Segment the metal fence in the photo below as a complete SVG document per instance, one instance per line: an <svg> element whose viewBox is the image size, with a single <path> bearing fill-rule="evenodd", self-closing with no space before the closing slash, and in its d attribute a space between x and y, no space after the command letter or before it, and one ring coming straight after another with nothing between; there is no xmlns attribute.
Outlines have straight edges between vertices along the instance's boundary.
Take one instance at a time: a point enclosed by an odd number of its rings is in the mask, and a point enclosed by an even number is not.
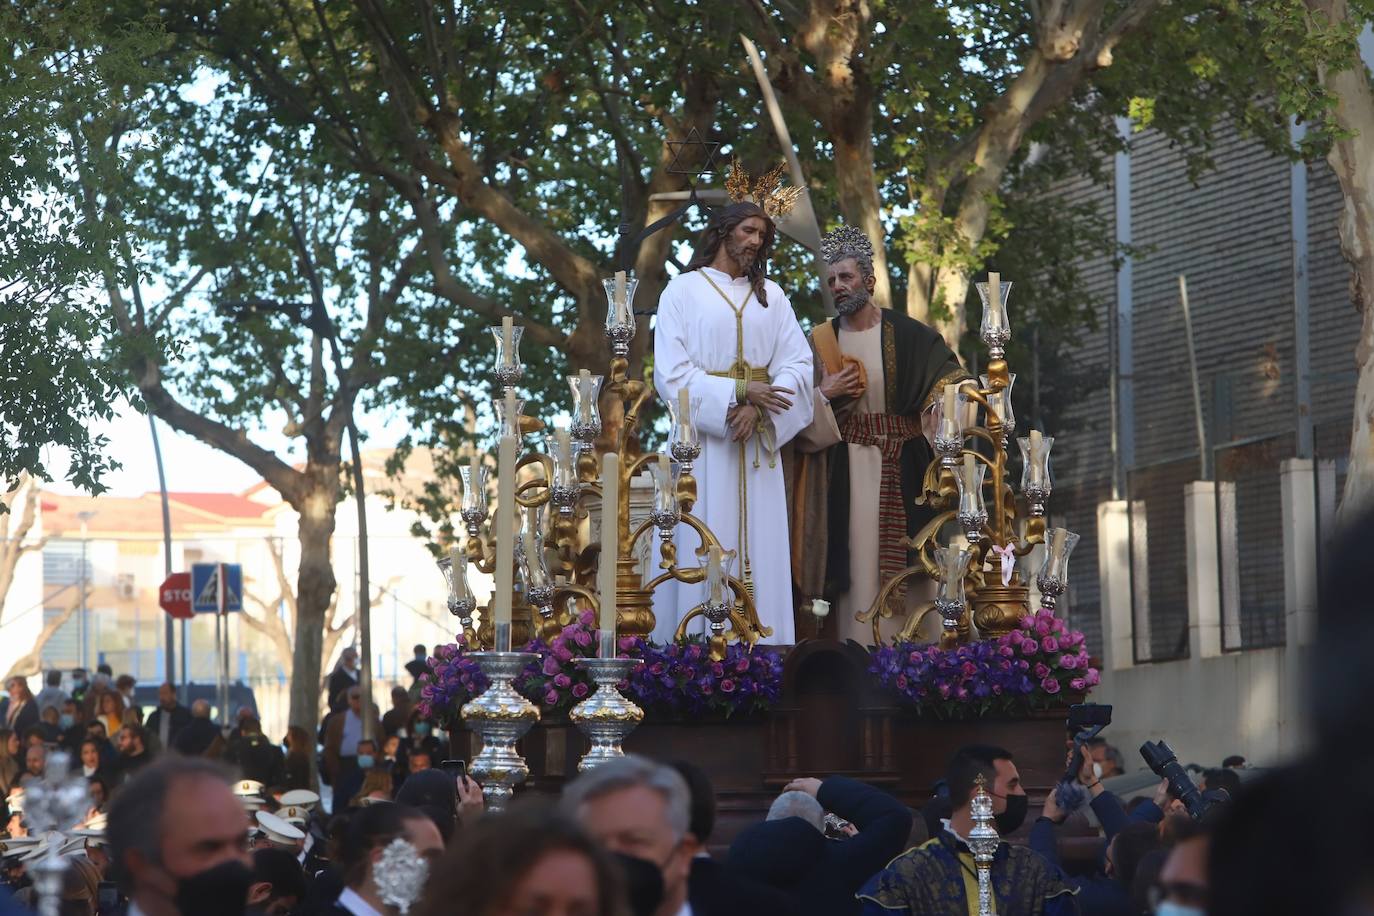
<svg viewBox="0 0 1374 916"><path fill-rule="evenodd" d="M1223 650L1231 651L1283 645L1285 637L1284 541L1280 468L1283 461L1295 456L1295 438L1291 433L1224 445L1214 450L1216 485L1216 509Z"/></svg>
<svg viewBox="0 0 1374 916"><path fill-rule="evenodd" d="M1186 551L1184 486L1198 477L1198 459L1193 455L1131 470L1127 474L1133 650L1134 658L1137 663L1183 659L1188 656L1187 558Z"/></svg>

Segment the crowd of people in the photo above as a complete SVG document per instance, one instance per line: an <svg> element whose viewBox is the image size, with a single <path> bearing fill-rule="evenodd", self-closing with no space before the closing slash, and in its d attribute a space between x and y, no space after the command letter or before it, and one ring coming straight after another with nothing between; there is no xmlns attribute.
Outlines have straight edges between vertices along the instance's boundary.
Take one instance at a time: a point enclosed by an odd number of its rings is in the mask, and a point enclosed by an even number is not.
<svg viewBox="0 0 1374 916"><path fill-rule="evenodd" d="M486 813L482 787L464 773L444 769L444 744L416 710L412 690L398 685L367 730L354 651L346 651L325 685L329 712L315 736L293 728L279 741L266 737L251 710L240 710L231 728L214 723L203 700L184 707L169 683L146 718L133 699L133 679L73 671L68 690L54 671L36 697L21 678L7 684L0 775L8 806L7 837L0 840L10 908L34 905L32 867L56 842L67 859L63 914L271 914L542 916L659 916L957 914L977 912L977 869L969 844L972 799L980 784L989 792L1000 843L990 871L998 914L1173 914L1206 912L1209 826L1239 788L1236 759L1206 773L1201 786L1210 810L1198 819L1166 779L1151 796L1125 802L1103 784L1126 767L1123 755L1100 738L1071 750L1077 775L1052 791L1026 834L1028 797L1010 750L971 745L956 752L935 797L915 812L883 789L843 776L795 778L785 786L763 818L713 850L717 798L707 774L690 762L628 756L577 776L554 798L532 795L499 815ZM57 749L72 754L91 790L89 811L61 833L29 836L23 808L24 788L43 776L47 755ZM1091 834L1099 835L1094 856L1066 862L1058 833Z"/></svg>
<svg viewBox="0 0 1374 916"><path fill-rule="evenodd" d="M989 871L994 911L1002 916L1198 916L1205 913L1299 912L1237 888L1257 851L1248 846L1282 807L1275 802L1303 769L1250 781L1245 760L1233 756L1193 778L1180 769L1128 798L1110 790L1131 768L1125 755L1102 738L1067 743L1066 777L1039 802L1035 817L1012 750L989 745L966 745L952 756L933 796L915 811L882 788L843 776L798 776L782 787L763 819L714 844L717 797L707 773L690 761L627 756L572 778L556 797L532 791L499 814L487 812L481 785L447 763L443 736L416 711L414 685L392 689L388 708L366 728L356 653L349 649L326 684L327 715L315 736L295 727L274 741L247 708L230 723L215 723L203 700L185 708L169 683L146 718L133 697L133 679L75 670L65 690L60 672L50 672L37 696L21 677L10 680L0 704L0 785L4 790L6 830L0 840L0 869L10 894L0 896L0 915L33 911L37 862L56 848L67 863L60 912L66 916L230 916L400 916L734 916L738 914L869 916L978 913L978 865L972 850L975 795L986 791L999 841ZM79 821L60 831L30 835L23 799L55 750L71 754L90 790L90 805Z"/></svg>

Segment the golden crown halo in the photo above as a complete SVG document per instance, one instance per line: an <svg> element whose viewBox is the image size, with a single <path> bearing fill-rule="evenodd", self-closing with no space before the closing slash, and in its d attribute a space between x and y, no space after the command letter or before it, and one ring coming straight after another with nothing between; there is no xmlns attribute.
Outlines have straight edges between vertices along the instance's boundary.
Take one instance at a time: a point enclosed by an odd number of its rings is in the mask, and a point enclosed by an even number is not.
<svg viewBox="0 0 1374 916"><path fill-rule="evenodd" d="M756 204L771 218L775 219L790 212L805 190L802 186L781 186L785 164L781 164L753 180L736 156L725 184L727 194L734 203L749 201Z"/></svg>

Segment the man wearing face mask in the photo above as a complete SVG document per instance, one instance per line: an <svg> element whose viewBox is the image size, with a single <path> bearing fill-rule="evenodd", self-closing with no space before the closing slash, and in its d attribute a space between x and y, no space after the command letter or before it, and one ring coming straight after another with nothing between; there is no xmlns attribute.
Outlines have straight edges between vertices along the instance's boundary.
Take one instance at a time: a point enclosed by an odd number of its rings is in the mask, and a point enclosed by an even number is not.
<svg viewBox="0 0 1374 916"><path fill-rule="evenodd" d="M1021 826L1029 803L1010 752L1000 747L976 745L963 747L952 757L946 777L953 809L952 816L942 822L943 830L924 844L896 858L859 891L864 916L888 916L897 912L920 916L978 914L978 886L976 864L966 839L972 830L971 804L980 775L992 799L996 830L1004 838ZM1075 897L1060 871L1031 848L1000 842L990 870L998 916L1064 916L1079 913Z"/></svg>
<svg viewBox="0 0 1374 916"><path fill-rule="evenodd" d="M674 769L636 755L628 755L579 775L563 792L562 807L611 853L651 862L663 876L663 895L653 916L709 916L713 914L694 912L688 902L688 878L698 845L690 832L690 792L683 777Z"/></svg>
<svg viewBox="0 0 1374 916"><path fill-rule="evenodd" d="M816 376L812 422L795 440L787 465L791 486L789 502L793 582L799 597L823 597L836 603L834 638L870 644L873 627L855 617L868 610L883 584L910 563L901 538L915 535L934 513L917 504L925 471L934 454L924 430L934 430L933 411L946 385L969 377L937 331L873 300L876 281L873 242L853 226L843 226L822 238L822 253L828 264L827 282L839 316L814 327L810 333Z"/></svg>
<svg viewBox="0 0 1374 916"><path fill-rule="evenodd" d="M113 876L130 901L129 916L241 916L253 876L247 846L248 817L230 789L229 778L221 768L205 760L173 756L146 767L123 787L111 806L106 828Z"/></svg>

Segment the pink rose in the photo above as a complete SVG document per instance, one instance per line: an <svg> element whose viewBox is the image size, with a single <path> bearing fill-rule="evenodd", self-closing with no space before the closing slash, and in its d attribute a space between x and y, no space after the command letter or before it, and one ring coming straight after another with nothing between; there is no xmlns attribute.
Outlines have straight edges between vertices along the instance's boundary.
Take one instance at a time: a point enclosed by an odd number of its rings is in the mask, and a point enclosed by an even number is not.
<svg viewBox="0 0 1374 916"><path fill-rule="evenodd" d="M1046 665L1042 663L1037 663L1033 669L1033 676L1039 679L1046 679L1050 674L1050 668Z"/></svg>
<svg viewBox="0 0 1374 916"><path fill-rule="evenodd" d="M1009 645L1002 645L998 651L1001 656L1005 658L1013 658L1015 650Z"/></svg>
<svg viewBox="0 0 1374 916"><path fill-rule="evenodd" d="M569 662L572 658L572 654L565 644L559 643L552 648L551 653L559 662L564 663Z"/></svg>
<svg viewBox="0 0 1374 916"><path fill-rule="evenodd" d="M1089 687L1097 686L1100 682L1100 676L1098 670L1094 668L1088 668L1086 674L1085 679Z"/></svg>
<svg viewBox="0 0 1374 916"><path fill-rule="evenodd" d="M582 611L578 615L577 621L583 628L592 629L595 625L595 614L590 609Z"/></svg>
<svg viewBox="0 0 1374 916"><path fill-rule="evenodd" d="M1037 621L1034 625L1034 630L1037 636L1044 637L1049 635L1050 631L1049 625L1043 621Z"/></svg>
<svg viewBox="0 0 1374 916"><path fill-rule="evenodd" d="M748 658L741 658L736 661L735 668L736 673L744 673L748 671L750 662Z"/></svg>
<svg viewBox="0 0 1374 916"><path fill-rule="evenodd" d="M1035 622L1033 617L1027 616L1020 619L1019 626L1022 629L1029 630L1033 627Z"/></svg>
<svg viewBox="0 0 1374 916"><path fill-rule="evenodd" d="M725 678L720 683L720 690L724 693L732 693L736 690L736 685L735 681L729 678Z"/></svg>
<svg viewBox="0 0 1374 916"><path fill-rule="evenodd" d="M1070 670L1075 669L1078 665L1078 661L1077 656L1068 654L1060 655L1059 662L1060 667Z"/></svg>
<svg viewBox="0 0 1374 916"><path fill-rule="evenodd" d="M1070 680L1070 686L1074 691L1081 692L1085 691L1087 688L1087 682L1085 678L1074 678Z"/></svg>
<svg viewBox="0 0 1374 916"><path fill-rule="evenodd" d="M558 674L561 669L558 659L551 655L546 655L543 660L542 665L542 670L545 675L552 676Z"/></svg>
<svg viewBox="0 0 1374 916"><path fill-rule="evenodd" d="M1039 652L1039 644L1033 639L1025 639L1021 644L1020 648L1023 655L1030 656Z"/></svg>
<svg viewBox="0 0 1374 916"><path fill-rule="evenodd" d="M544 701L546 705L556 705L559 700L559 696L556 690L550 689L544 694Z"/></svg>
<svg viewBox="0 0 1374 916"><path fill-rule="evenodd" d="M1052 636L1046 636L1041 642L1043 650L1047 653L1053 653L1059 651L1059 641Z"/></svg>
<svg viewBox="0 0 1374 916"><path fill-rule="evenodd" d="M572 686L572 692L573 696L579 699L585 698L589 694L590 689L586 683L578 683Z"/></svg>
<svg viewBox="0 0 1374 916"><path fill-rule="evenodd" d="M580 630L575 633L573 638L577 645L585 648L592 644L592 636L590 632L586 630Z"/></svg>
<svg viewBox="0 0 1374 916"><path fill-rule="evenodd" d="M553 682L556 687L563 689L565 689L571 686L572 682L571 678L565 673L559 673L554 677Z"/></svg>
<svg viewBox="0 0 1374 916"><path fill-rule="evenodd" d="M1041 682L1041 688L1050 694L1057 694L1060 690L1060 685L1057 679L1050 677L1046 677Z"/></svg>

